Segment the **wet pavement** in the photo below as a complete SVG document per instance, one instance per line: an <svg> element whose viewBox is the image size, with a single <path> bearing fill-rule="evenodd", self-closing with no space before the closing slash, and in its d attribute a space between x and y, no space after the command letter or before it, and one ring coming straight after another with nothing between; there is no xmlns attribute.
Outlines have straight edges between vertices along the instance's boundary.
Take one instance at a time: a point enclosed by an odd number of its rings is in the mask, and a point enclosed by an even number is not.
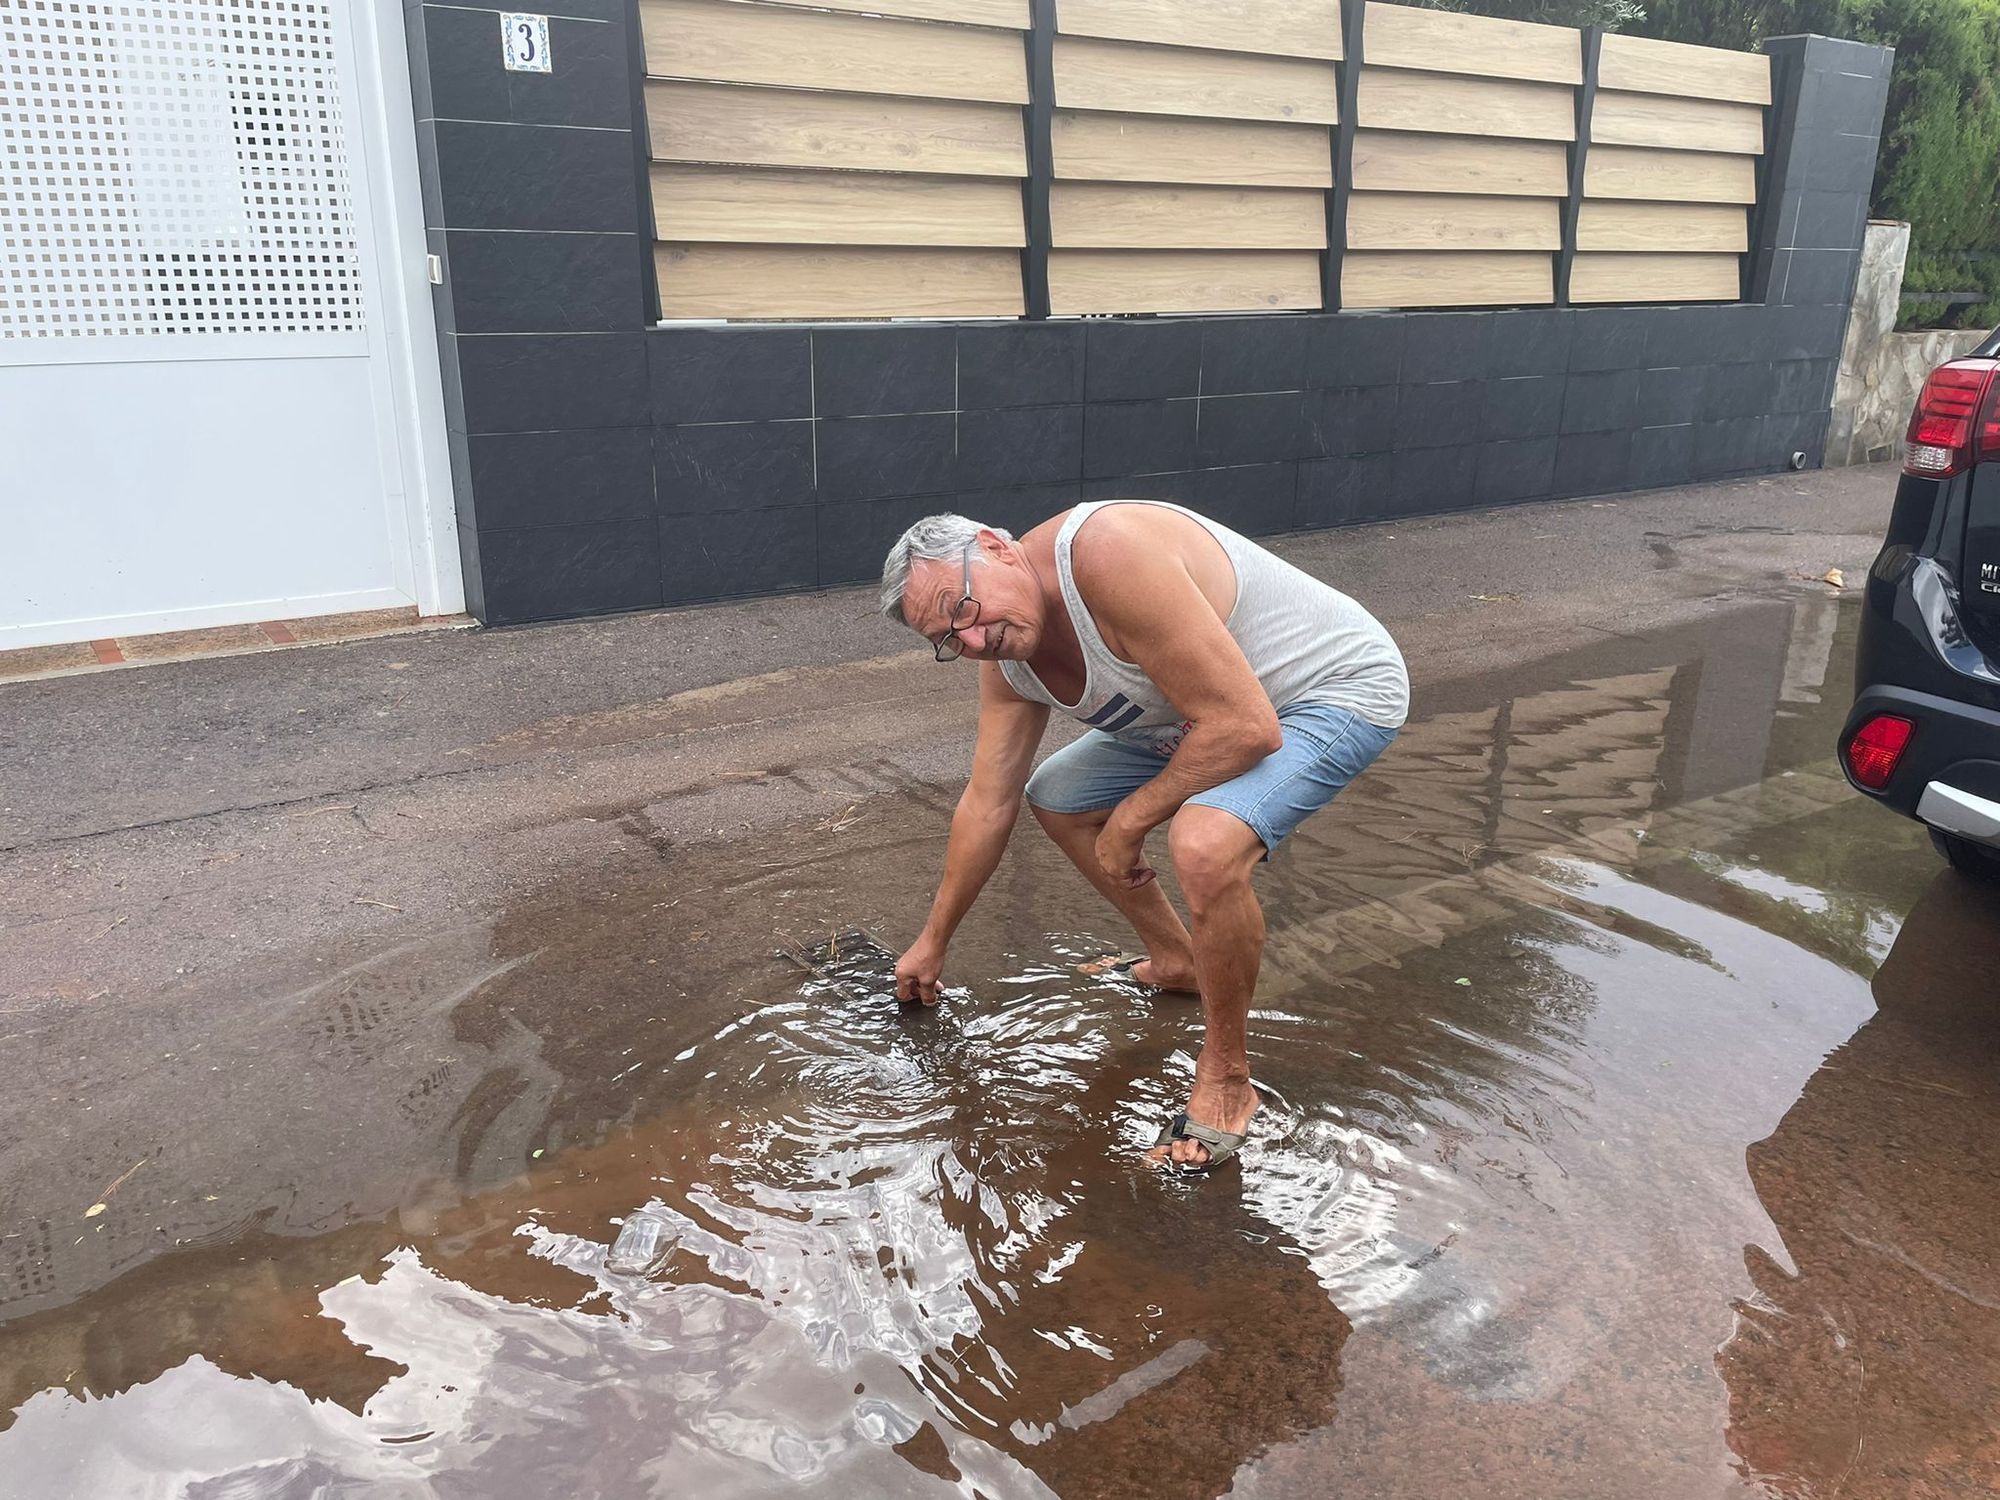
<svg viewBox="0 0 2000 1500"><path fill-rule="evenodd" d="M915 1013L780 955L857 927L900 936L929 896L954 787L856 763L843 777L763 763L704 793L764 807L729 837L664 838L664 813L605 807L602 840L541 845L502 898L208 961L102 1024L25 1001L0 1011L9 1078L0 1241L0 1496L1186 1496L1969 1496L2000 1488L2000 1229L1999 898L1948 873L1915 828L1860 802L1831 765L1857 618L1853 601L1799 590L1731 603L1698 624L1617 637L1421 692L1419 715L1380 762L1261 875L1271 934L1250 1045L1267 1104L1240 1170L1184 1181L1147 1170L1139 1152L1184 1097L1200 1032L1194 1006L1078 970L1129 939L1028 827L953 949L946 1003ZM677 1246L651 1279L603 1270L620 1219L642 1209L670 1222ZM635 729L616 712L537 731L601 748ZM294 827L398 816L366 803Z"/></svg>

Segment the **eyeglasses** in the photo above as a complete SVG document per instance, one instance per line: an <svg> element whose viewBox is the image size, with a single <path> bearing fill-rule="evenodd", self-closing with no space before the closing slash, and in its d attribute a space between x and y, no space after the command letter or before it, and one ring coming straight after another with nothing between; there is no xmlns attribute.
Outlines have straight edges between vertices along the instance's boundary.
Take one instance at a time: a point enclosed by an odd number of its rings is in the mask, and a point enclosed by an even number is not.
<svg viewBox="0 0 2000 1500"><path fill-rule="evenodd" d="M968 544L964 552L962 578L962 594L951 614L948 632L934 645L934 657L940 664L962 658L964 648L958 632L974 627L980 620L980 605L970 592L970 572L973 544Z"/></svg>

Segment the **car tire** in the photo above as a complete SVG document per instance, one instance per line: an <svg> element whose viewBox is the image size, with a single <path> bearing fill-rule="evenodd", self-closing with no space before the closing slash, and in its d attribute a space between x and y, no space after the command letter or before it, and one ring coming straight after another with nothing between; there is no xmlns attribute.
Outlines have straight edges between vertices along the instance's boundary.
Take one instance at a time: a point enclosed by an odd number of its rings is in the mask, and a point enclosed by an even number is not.
<svg viewBox="0 0 2000 1500"><path fill-rule="evenodd" d="M1957 872L1969 878L1991 882L2000 882L2000 851L1933 828L1930 832L1933 845Z"/></svg>

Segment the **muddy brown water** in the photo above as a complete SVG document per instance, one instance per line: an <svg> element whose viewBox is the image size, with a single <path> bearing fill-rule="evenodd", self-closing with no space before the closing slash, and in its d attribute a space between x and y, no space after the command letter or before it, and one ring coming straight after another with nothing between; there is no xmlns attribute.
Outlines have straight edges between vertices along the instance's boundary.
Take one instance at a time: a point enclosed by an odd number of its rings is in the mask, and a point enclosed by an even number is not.
<svg viewBox="0 0 2000 1500"><path fill-rule="evenodd" d="M946 1003L915 1014L801 974L772 951L858 925L902 937L922 913L952 791L918 786L755 841L654 849L561 876L509 908L373 946L256 959L189 1000L240 1019L226 1031L134 1020L136 1070L69 1125L58 1170L12 1186L0 1254L0 1494L11 1497L486 1496L1967 1496L2000 1486L2000 1273L1993 1250L2000 1163L2000 902L1946 872L1914 829L1857 800L1829 762L1852 652L1852 607L1819 598L1751 608L1673 638L1616 641L1508 678L1434 691L1388 756L1261 875L1271 934L1250 1040L1267 1107L1240 1170L1184 1182L1145 1169L1138 1154L1184 1097L1199 1036L1194 1006L1077 970L1126 938L1028 827L953 952ZM648 1206L672 1220L678 1248L650 1280L608 1276L601 1262L621 1216ZM51 1097L82 1094L112 1063L47 1048Z"/></svg>

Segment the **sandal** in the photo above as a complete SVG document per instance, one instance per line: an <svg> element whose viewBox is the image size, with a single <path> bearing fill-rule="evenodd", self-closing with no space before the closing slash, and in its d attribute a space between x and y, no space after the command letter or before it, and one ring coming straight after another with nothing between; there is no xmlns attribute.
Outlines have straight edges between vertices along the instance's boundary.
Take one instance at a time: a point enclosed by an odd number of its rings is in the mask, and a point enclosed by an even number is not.
<svg viewBox="0 0 2000 1500"><path fill-rule="evenodd" d="M1208 1161L1201 1163L1179 1163L1164 1158L1162 1165L1179 1174L1209 1172L1235 1158L1248 1137L1248 1132L1230 1133L1192 1121L1183 1111L1171 1119L1162 1129L1152 1149L1170 1145L1175 1140L1194 1140L1206 1146L1209 1152Z"/></svg>

